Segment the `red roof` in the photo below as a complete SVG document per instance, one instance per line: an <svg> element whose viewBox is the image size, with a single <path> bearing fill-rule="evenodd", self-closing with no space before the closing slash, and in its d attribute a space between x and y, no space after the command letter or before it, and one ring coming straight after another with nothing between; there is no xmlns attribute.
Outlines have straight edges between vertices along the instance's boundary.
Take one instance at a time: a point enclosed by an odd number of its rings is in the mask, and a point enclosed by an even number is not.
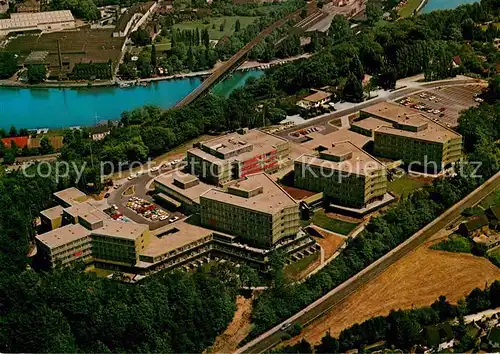
<svg viewBox="0 0 500 354"><path fill-rule="evenodd" d="M10 148L13 140L17 147L22 148L23 148L28 145L29 136L23 136L21 137L14 137L2 138L1 140L4 145L6 148Z"/></svg>
<svg viewBox="0 0 500 354"><path fill-rule="evenodd" d="M462 63L461 57L459 56L455 56L454 55L453 60L456 65L461 65Z"/></svg>

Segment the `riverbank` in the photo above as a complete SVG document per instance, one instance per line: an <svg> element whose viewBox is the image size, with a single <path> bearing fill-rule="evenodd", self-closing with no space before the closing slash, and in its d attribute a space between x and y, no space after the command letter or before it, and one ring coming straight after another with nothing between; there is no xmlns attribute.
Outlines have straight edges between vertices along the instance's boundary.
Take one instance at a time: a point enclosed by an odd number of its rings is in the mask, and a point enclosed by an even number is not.
<svg viewBox="0 0 500 354"><path fill-rule="evenodd" d="M132 86L143 83L147 84L153 82L171 80L180 80L190 78L194 78L205 77L210 75L225 62L218 62L213 69L201 71L175 74L166 76L161 76L132 80L125 80L115 79L115 80L83 82L71 81L47 81L43 83L35 84L30 84L13 79L0 80L0 87L6 87L29 88L85 88L122 86ZM265 63L254 61L247 61L235 70L237 71L242 71L258 69L263 70L275 65L279 65L288 62L310 57L312 55L307 53L301 55L283 59L278 59Z"/></svg>

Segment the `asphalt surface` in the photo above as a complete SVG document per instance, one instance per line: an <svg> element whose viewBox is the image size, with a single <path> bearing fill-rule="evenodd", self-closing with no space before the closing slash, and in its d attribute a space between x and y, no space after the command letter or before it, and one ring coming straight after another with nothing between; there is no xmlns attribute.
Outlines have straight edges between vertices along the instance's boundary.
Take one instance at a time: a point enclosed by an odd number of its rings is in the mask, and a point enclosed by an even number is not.
<svg viewBox="0 0 500 354"><path fill-rule="evenodd" d="M364 285L376 278L391 266L421 245L439 231L459 218L463 210L476 204L500 186L500 172L470 194L464 199L448 210L405 242L371 265L341 285L296 314L291 318L275 327L249 343L245 346L239 349L236 353L261 353L273 347L281 342L282 338L285 338L285 332L279 329L285 322L300 323L303 327L331 311L351 294L357 291Z"/></svg>
<svg viewBox="0 0 500 354"><path fill-rule="evenodd" d="M170 168L166 169L162 169L156 172L150 171L134 179L130 180L126 179L118 189L112 189L109 191L110 195L107 200L110 206L115 205L117 206L120 213L137 223L145 224L149 225L150 229L153 230L169 224L169 220L160 221L158 220L154 221L146 218L127 207L126 204L130 197L134 196L150 202L160 209L165 209L154 202L152 197L148 193L149 191L146 187L153 179L161 174L168 173L172 173L176 170ZM169 219L173 216L178 216L180 220L184 216L179 212L174 212L167 210L169 214ZM131 186L135 186L135 193L131 195L122 195Z"/></svg>
<svg viewBox="0 0 500 354"><path fill-rule="evenodd" d="M326 124L333 119L342 117L353 114L363 109L378 103L393 100L399 99L425 89L430 89L442 86L472 84L478 81L474 79L461 79L459 80L447 80L429 83L423 83L417 87L411 87L399 89L386 96L374 99L355 106L351 108L336 112L331 113L331 114L318 119L310 119L305 123L276 133L274 134L292 141L296 141L296 139L292 139L289 134L299 129L303 129L317 125Z"/></svg>

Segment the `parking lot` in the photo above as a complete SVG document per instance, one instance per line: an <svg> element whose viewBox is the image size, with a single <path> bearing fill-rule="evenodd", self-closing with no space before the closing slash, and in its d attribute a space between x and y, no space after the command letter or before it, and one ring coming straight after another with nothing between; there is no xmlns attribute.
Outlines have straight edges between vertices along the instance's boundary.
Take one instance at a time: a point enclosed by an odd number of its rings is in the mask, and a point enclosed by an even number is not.
<svg viewBox="0 0 500 354"><path fill-rule="evenodd" d="M458 119L461 111L477 105L482 101L477 97L481 92L484 86L473 84L472 85L456 86L440 87L413 94L404 98L396 100L397 103L419 110L431 118L444 124L448 127L456 127L458 124Z"/></svg>

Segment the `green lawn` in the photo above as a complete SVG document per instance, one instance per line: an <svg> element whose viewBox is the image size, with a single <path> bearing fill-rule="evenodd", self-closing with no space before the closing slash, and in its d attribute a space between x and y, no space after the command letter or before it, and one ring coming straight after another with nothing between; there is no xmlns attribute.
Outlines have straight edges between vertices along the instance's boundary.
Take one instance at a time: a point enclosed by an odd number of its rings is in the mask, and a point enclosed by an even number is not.
<svg viewBox="0 0 500 354"><path fill-rule="evenodd" d="M414 10L416 10L420 4L421 2L421 0L408 0L407 4L400 9L399 12L400 17L408 17L412 15Z"/></svg>
<svg viewBox="0 0 500 354"><path fill-rule="evenodd" d="M326 215L324 210L322 209L315 212L313 216L310 220L306 222L302 222L303 226L305 226L311 223L330 231L343 235L348 235L359 223L354 223L348 222L341 220L332 218Z"/></svg>
<svg viewBox="0 0 500 354"><path fill-rule="evenodd" d="M480 206L486 209L494 205L496 205L500 204L500 188L497 189L486 197L482 202L481 200Z"/></svg>
<svg viewBox="0 0 500 354"><path fill-rule="evenodd" d="M315 261L316 261L319 256L319 252L314 254L310 255L303 258L296 262L289 265L285 267L285 274L290 277L290 278L295 279L303 272Z"/></svg>
<svg viewBox="0 0 500 354"><path fill-rule="evenodd" d="M425 186L425 183L411 178L406 175L404 177L400 178L388 183L388 190L398 195L399 196L406 195L410 192L421 188Z"/></svg>
<svg viewBox="0 0 500 354"><path fill-rule="evenodd" d="M234 32L236 20L239 19L242 29L255 21L258 17L227 16L226 16L220 17L210 17L205 19L209 21L209 23L204 25L203 20L199 20L180 23L174 25L173 27L176 31L177 29L184 30L192 30L198 28L201 30L203 28L208 28L209 34L211 40L217 40L225 36L230 36ZM224 30L220 32L220 25L225 22ZM212 27L215 25L215 28Z"/></svg>

